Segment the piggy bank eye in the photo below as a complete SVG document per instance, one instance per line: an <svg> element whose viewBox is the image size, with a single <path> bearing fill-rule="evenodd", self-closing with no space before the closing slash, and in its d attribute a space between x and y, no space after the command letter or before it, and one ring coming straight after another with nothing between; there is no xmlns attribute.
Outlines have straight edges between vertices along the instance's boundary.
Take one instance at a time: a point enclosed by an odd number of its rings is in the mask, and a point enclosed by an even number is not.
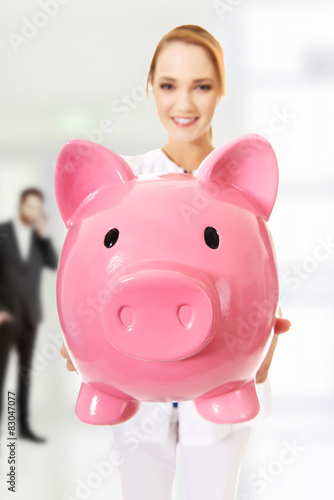
<svg viewBox="0 0 334 500"><path fill-rule="evenodd" d="M216 229L212 227L206 227L204 234L205 244L206 242L207 246L213 249L217 249L219 245L219 235Z"/></svg>
<svg viewBox="0 0 334 500"><path fill-rule="evenodd" d="M118 239L119 235L119 230L116 228L111 228L106 234L104 240L104 246L108 248L110 248L115 245Z"/></svg>

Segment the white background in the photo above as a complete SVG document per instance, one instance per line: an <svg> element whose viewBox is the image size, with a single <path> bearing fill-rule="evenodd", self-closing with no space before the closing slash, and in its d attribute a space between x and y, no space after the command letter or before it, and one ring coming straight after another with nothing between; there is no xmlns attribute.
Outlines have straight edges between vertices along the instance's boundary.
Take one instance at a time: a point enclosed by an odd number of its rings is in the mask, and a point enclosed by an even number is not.
<svg viewBox="0 0 334 500"><path fill-rule="evenodd" d="M333 32L334 4L328 1L191 0L136 0L108 1L68 0L52 15L41 15L43 0L7 2L0 20L1 39L0 122L1 161L0 176L0 220L6 220L15 213L18 194L26 186L37 185L46 192L51 234L59 252L65 233L54 198L53 173L57 154L67 140L77 138L97 140L121 154L138 154L163 145L167 134L158 120L152 95L146 100L144 93L147 72L156 44L169 29L181 24L200 24L218 39L224 50L226 69L226 96L217 109L213 125L215 147L242 133L259 132L270 140L276 152L280 169L279 194L270 223L277 251L284 314L293 322L292 330L280 339L271 370L274 405L271 417L255 427L242 469L238 500L277 499L311 500L330 497L332 480L334 359L333 308L334 230L333 226L334 192L333 116L334 112L334 36ZM31 402L31 420L34 431L49 438L46 446L18 442L18 490L15 498L26 500L84 498L76 495L77 479L87 482L94 469L93 464L107 459L111 449L111 433L108 427L93 427L81 423L74 415L74 406L79 386L78 376L67 372L57 349L61 338L55 303L55 273L46 271L43 280L44 321L41 325L34 360L35 373ZM119 479L116 470L85 497L93 500L121 499ZM300 448L291 464L279 466L281 450L294 441ZM15 46L14 35L21 36L28 20L44 25ZM7 378L7 390L16 389L16 355L13 351ZM7 470L5 442L2 438L0 491L6 496L5 474ZM262 467L268 472L263 493L252 481ZM178 467L174 498L182 499L181 473ZM102 134L97 130L105 119L111 120L113 130ZM128 94L130 99L121 112L116 109ZM2 436L7 432L2 421ZM323 249L319 260L319 243Z"/></svg>

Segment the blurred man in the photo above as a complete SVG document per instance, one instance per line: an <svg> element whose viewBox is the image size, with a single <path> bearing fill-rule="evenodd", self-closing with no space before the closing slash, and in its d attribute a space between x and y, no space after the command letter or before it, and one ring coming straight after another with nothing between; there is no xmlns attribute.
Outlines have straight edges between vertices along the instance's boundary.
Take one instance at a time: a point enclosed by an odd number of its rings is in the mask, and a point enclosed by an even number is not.
<svg viewBox="0 0 334 500"><path fill-rule="evenodd" d="M18 384L16 397L18 416L17 423L19 436L37 442L45 442L44 438L37 436L30 428L28 418L28 401L30 385L30 373L32 357L32 351L35 341L38 324L41 319L41 307L39 293L41 272L44 265L52 269L57 269L57 256L50 239L46 232L47 219L43 210L44 196L41 191L35 188L30 188L23 191L20 198L18 215L14 220L0 224L0 417L2 413L4 380L11 347L17 348L19 364L18 375Z"/></svg>

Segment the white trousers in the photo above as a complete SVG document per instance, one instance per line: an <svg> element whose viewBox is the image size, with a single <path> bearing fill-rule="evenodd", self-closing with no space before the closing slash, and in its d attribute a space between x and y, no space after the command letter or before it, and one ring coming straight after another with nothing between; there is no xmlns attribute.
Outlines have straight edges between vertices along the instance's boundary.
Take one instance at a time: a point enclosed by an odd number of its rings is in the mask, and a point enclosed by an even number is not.
<svg viewBox="0 0 334 500"><path fill-rule="evenodd" d="M172 500L176 463L176 447L179 445L182 471L183 487L185 500L235 500L242 461L245 454L254 420L244 424L215 424L207 421L199 415L192 401L178 402L178 408L173 407L172 403L157 403L151 402L141 403L139 412L126 422L111 427L113 435L114 448L118 453L120 459L118 468L122 487L123 500ZM271 392L268 378L266 382L257 386L261 409L257 422L267 415L271 407Z"/></svg>

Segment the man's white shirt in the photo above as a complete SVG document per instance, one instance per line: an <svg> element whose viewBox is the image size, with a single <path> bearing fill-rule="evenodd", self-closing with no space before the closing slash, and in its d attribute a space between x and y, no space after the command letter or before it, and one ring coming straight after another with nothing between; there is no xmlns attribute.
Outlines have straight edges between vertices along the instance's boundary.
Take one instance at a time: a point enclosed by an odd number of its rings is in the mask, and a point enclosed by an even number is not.
<svg viewBox="0 0 334 500"><path fill-rule="evenodd" d="M22 260L27 260L29 255L31 243L32 235L32 227L28 225L23 224L18 218L14 218L13 223L14 229L17 243L18 243L19 250Z"/></svg>

